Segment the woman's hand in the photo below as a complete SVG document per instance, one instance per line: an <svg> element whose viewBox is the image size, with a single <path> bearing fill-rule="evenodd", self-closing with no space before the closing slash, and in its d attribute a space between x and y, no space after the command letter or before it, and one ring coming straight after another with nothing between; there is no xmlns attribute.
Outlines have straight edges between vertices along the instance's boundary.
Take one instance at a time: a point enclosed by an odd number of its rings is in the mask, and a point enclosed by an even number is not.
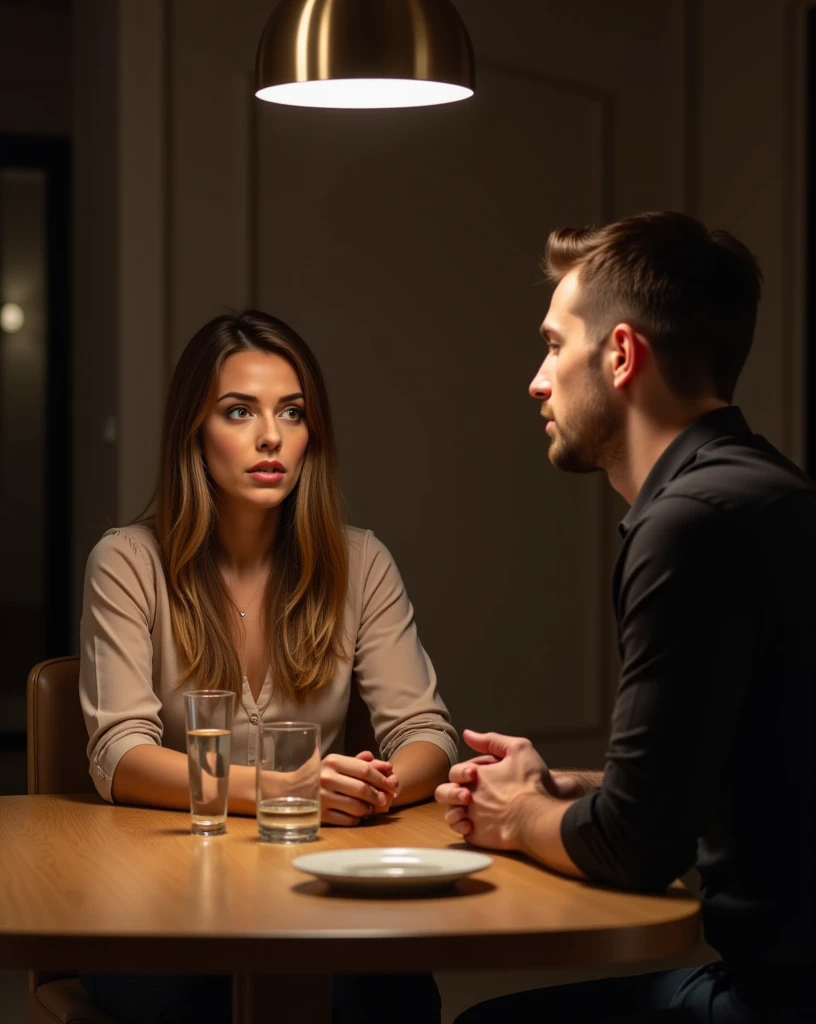
<svg viewBox="0 0 816 1024"><path fill-rule="evenodd" d="M399 790L399 784L390 763L375 759L371 751L363 751L355 757L336 754L327 755L322 761L320 775L321 797L321 818L323 823L347 826L357 825L364 818L374 813L383 813L388 811Z"/></svg>
<svg viewBox="0 0 816 1024"><path fill-rule="evenodd" d="M379 803L371 809L371 814L386 813L390 810L393 803L400 791L400 782L392 764L375 758L372 752L366 750L357 754L354 758L365 761L378 770L385 778L388 788L384 794L386 798L385 804Z"/></svg>

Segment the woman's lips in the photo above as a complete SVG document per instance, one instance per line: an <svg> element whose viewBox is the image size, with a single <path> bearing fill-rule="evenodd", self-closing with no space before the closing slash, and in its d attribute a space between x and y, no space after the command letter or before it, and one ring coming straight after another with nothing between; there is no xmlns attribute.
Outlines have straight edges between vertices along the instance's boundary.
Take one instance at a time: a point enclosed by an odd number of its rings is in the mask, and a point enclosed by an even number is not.
<svg viewBox="0 0 816 1024"><path fill-rule="evenodd" d="M260 470L253 471L248 474L252 480L260 484L271 485L279 484L284 479L284 472L276 470Z"/></svg>

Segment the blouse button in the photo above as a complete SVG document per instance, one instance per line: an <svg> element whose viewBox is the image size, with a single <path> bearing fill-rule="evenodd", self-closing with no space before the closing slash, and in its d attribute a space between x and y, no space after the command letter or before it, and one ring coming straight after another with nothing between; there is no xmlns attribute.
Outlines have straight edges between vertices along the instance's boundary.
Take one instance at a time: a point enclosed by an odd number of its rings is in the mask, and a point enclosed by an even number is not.
<svg viewBox="0 0 816 1024"><path fill-rule="evenodd" d="M260 720L258 715L257 714L253 714L250 718L250 720L251 724L256 725L258 724Z"/></svg>

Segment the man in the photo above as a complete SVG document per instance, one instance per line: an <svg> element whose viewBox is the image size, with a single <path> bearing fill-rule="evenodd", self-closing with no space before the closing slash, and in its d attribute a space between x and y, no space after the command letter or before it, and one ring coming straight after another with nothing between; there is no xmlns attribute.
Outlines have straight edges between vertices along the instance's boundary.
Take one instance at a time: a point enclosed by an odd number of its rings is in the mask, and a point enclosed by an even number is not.
<svg viewBox="0 0 816 1024"><path fill-rule="evenodd" d="M530 388L546 422L551 462L560 469L583 473L602 470L631 507L619 527L623 540L612 583L622 665L604 772L551 772L527 739L465 731L464 738L480 756L454 766L436 795L453 830L477 846L523 852L555 871L633 890L661 890L696 863L702 876L704 933L723 961L699 969L656 973L524 993L472 1007L459 1022L540 1022L622 1020L650 1011L700 1023L812 1020L814 949L814 685L816 673L816 485L749 427L731 397L752 342L762 275L751 253L734 238L681 214L657 213L630 218L597 230L559 229L549 239L543 265L556 290L541 330L549 351Z"/></svg>

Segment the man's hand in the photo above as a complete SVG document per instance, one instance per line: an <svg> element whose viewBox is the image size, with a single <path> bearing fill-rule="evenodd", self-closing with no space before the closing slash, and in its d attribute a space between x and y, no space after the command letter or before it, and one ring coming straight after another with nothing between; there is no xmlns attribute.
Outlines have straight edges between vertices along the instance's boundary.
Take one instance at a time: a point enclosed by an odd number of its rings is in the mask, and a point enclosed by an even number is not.
<svg viewBox="0 0 816 1024"><path fill-rule="evenodd" d="M555 778L528 740L494 733L480 734L465 729L464 740L482 756L452 766L449 783L438 786L436 800L448 808L445 817L450 826L471 844L501 850L519 850L548 867L574 877L585 877L566 851L561 838L561 824L564 814L575 800L570 794L579 787L576 778Z"/></svg>
<svg viewBox="0 0 816 1024"><path fill-rule="evenodd" d="M364 818L373 813L382 813L388 811L399 790L399 783L390 763L375 759L371 751L364 751L354 757L331 753L322 760L320 773L321 818L324 823L348 826L356 825Z"/></svg>
<svg viewBox="0 0 816 1024"><path fill-rule="evenodd" d="M452 766L450 773L450 781L438 787L435 795L438 802L448 807L445 817L452 829L475 845L502 850L518 849L522 847L521 829L525 804L530 797L546 799L554 786L549 777L549 770L528 739L504 736L496 733L480 734L465 729L464 740L482 756Z"/></svg>

